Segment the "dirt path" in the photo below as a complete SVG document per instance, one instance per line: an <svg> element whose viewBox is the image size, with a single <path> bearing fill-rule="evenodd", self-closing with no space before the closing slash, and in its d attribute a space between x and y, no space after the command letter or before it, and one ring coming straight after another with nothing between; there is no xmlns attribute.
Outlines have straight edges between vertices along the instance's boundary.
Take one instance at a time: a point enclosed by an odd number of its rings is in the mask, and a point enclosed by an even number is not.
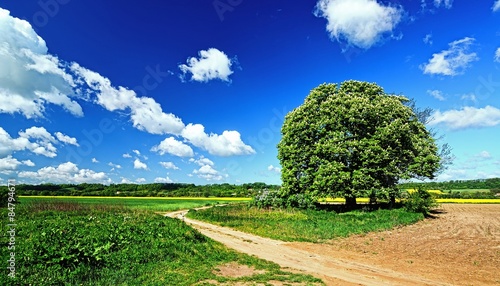
<svg viewBox="0 0 500 286"><path fill-rule="evenodd" d="M500 205L490 206L460 205L445 205L439 217L395 230L336 240L326 244L298 243L289 243L257 236L191 219L185 217L186 211L178 211L167 214L168 216L181 219L209 237L241 252L274 262L284 267L309 273L320 278L329 285L500 285L500 277L495 277L500 271L499 251L500 225ZM472 253L469 249L482 251L471 259L481 259L474 265L462 265L464 260L459 260L457 265L453 259ZM474 243L476 238L485 238L486 245ZM453 262L451 266L445 263ZM471 270L468 266L477 268ZM483 257L489 254L489 258ZM449 269L443 272L443 268Z"/></svg>

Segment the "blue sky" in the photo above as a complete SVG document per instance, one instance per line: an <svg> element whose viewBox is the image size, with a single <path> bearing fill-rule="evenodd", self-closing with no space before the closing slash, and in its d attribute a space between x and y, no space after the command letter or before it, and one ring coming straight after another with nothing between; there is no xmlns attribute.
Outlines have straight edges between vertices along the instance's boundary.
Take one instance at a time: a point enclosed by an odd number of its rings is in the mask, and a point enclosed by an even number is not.
<svg viewBox="0 0 500 286"><path fill-rule="evenodd" d="M276 146L280 139L280 128L286 113L301 104L311 89L325 82L338 83L351 79L378 83L387 92L414 98L420 107L430 107L435 110L429 126L445 137L439 143L450 143L456 158L453 165L437 179L442 180L500 177L500 50L500 0L480 1L471 5L470 1L448 0L379 1L371 0L262 1L228 0L124 1L23 0L0 3L0 184L13 177L20 183L81 183L85 182L122 183L182 182L199 184L257 182L280 184L280 168Z"/></svg>

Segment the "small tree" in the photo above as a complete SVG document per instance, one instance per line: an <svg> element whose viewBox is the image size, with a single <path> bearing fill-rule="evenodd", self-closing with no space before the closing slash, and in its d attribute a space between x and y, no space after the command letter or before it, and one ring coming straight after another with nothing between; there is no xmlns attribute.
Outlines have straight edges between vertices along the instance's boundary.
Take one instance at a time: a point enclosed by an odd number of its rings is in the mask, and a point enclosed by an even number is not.
<svg viewBox="0 0 500 286"><path fill-rule="evenodd" d="M346 198L346 205L350 207L356 204L356 197L366 194L394 201L398 193L397 184L399 180L420 177L433 178L440 166L440 159L434 139L411 107L405 105L409 100L405 97L386 94L377 84L355 81L347 81L341 84L323 84L312 90L302 105L287 114L282 129L282 138L278 145L278 155L282 168L282 188L279 195L284 198L295 198L299 193L311 198L331 196L336 197L340 196Z"/></svg>

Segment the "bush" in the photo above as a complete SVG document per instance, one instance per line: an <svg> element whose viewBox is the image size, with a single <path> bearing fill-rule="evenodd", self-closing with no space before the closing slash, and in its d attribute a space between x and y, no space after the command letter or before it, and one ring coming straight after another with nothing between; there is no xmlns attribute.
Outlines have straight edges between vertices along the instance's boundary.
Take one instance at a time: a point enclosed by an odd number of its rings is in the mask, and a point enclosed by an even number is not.
<svg viewBox="0 0 500 286"><path fill-rule="evenodd" d="M5 186L0 188L0 207L7 207L9 202L15 204L15 205L19 204L17 193L16 191L15 193L15 189L9 189L9 188Z"/></svg>
<svg viewBox="0 0 500 286"><path fill-rule="evenodd" d="M422 213L425 215L429 214L431 209L437 206L437 203L430 193L420 188L419 188L414 192L408 193L408 197L406 199L403 204L406 210L417 213Z"/></svg>

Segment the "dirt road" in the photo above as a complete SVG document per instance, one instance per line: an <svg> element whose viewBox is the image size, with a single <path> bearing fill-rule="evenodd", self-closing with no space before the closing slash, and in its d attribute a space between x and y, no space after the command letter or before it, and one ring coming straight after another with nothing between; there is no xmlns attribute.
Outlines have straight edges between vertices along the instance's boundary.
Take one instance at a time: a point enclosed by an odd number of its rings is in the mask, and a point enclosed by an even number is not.
<svg viewBox="0 0 500 286"><path fill-rule="evenodd" d="M444 205L435 219L431 219L409 226L390 231L371 233L367 235L335 240L325 244L299 243L289 243L257 236L191 219L185 217L186 211L171 212L168 216L181 219L196 228L203 234L236 250L274 262L286 268L294 269L308 273L320 278L328 285L500 285L500 205Z"/></svg>

